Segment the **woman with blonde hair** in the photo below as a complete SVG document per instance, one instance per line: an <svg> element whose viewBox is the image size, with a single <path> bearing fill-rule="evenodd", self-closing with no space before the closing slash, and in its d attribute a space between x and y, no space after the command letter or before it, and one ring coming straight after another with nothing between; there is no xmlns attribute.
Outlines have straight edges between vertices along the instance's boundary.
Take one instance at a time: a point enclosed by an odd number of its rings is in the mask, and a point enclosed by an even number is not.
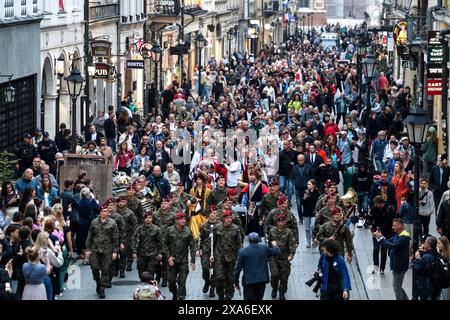
<svg viewBox="0 0 450 320"><path fill-rule="evenodd" d="M29 247L26 251L28 258L28 262L23 264L22 271L23 275L25 284L22 296L22 300L47 300L46 288L44 284L44 280L49 277L48 276L51 272L52 268L49 255L46 255L45 264L40 263L40 258L39 251L34 248Z"/></svg>

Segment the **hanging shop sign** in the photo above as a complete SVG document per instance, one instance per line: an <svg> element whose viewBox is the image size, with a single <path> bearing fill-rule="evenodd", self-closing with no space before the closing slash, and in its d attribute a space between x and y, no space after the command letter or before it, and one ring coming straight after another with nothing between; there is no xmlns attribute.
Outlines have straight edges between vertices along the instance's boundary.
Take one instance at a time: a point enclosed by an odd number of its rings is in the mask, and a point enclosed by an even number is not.
<svg viewBox="0 0 450 320"><path fill-rule="evenodd" d="M129 69L144 69L144 61L142 60L127 60L126 63L126 68Z"/></svg>
<svg viewBox="0 0 450 320"><path fill-rule="evenodd" d="M430 79L442 79L443 71L442 65L436 64L427 64L427 78Z"/></svg>
<svg viewBox="0 0 450 320"><path fill-rule="evenodd" d="M97 57L109 57L111 54L111 47L112 43L110 41L104 40L94 40L90 42L91 48L91 52L92 56Z"/></svg>
<svg viewBox="0 0 450 320"><path fill-rule="evenodd" d="M440 38L440 31L428 31L428 45L431 46L440 46L444 45L444 40Z"/></svg>
<svg viewBox="0 0 450 320"><path fill-rule="evenodd" d="M408 40L407 35L408 22L407 21L402 19L402 20L397 21L397 22L394 27L394 31L393 29L394 34L395 44L399 47L405 47L407 43Z"/></svg>
<svg viewBox="0 0 450 320"><path fill-rule="evenodd" d="M438 46L428 46L428 63L433 64L441 64L443 61L443 52L444 50L442 45Z"/></svg>
<svg viewBox="0 0 450 320"><path fill-rule="evenodd" d="M110 75L110 70L111 66L109 64L103 63L96 63L95 66L95 73L93 77L93 78L98 79L108 79Z"/></svg>
<svg viewBox="0 0 450 320"><path fill-rule="evenodd" d="M437 95L441 95L442 93L442 79L427 79L426 82L426 94L430 96Z"/></svg>

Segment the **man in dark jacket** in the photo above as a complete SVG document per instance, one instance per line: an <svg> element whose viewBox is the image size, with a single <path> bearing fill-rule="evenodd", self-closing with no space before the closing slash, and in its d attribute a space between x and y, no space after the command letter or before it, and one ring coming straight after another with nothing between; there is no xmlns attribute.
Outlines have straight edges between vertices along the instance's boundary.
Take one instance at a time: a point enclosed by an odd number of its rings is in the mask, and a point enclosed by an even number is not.
<svg viewBox="0 0 450 320"><path fill-rule="evenodd" d="M62 201L63 211L63 215L66 220L68 219L69 213L68 209L70 205L71 209L71 213L72 212L78 207L78 203L75 199L73 192L74 186L74 181L72 180L65 180L64 183L64 191L60 194Z"/></svg>
<svg viewBox="0 0 450 320"><path fill-rule="evenodd" d="M30 134L26 134L24 137L23 143L16 149L15 154L18 161L16 165L17 172L17 176L20 177L27 168L31 168L33 159L38 155L37 151L34 145L31 143L32 137Z"/></svg>
<svg viewBox="0 0 450 320"><path fill-rule="evenodd" d="M160 166L162 171L165 172L167 168L167 163L172 162L170 157L163 147L163 143L160 141L156 141L155 145L155 149L153 153L150 155L150 159L153 163L153 165L158 165Z"/></svg>
<svg viewBox="0 0 450 320"><path fill-rule="evenodd" d="M93 141L98 145L100 144L100 138L104 137L103 133L102 132L98 132L96 127L95 125L91 125L88 132L86 132L85 136L85 140L86 142Z"/></svg>
<svg viewBox="0 0 450 320"><path fill-rule="evenodd" d="M243 276L242 281L244 289L244 300L262 300L264 295L265 287L269 281L268 262L270 257L280 254L281 252L277 245L276 241L272 241L272 248L257 243L261 241L258 234L253 232L248 235L250 245L239 250L235 270L235 286L239 293L240 292L239 279L241 271L243 270Z"/></svg>
<svg viewBox="0 0 450 320"><path fill-rule="evenodd" d="M115 119L115 114L112 110L109 113L109 118L105 120L104 124L105 136L107 140L108 146L111 147L114 153L116 152L116 133L117 131Z"/></svg>
<svg viewBox="0 0 450 320"><path fill-rule="evenodd" d="M438 233L450 239L450 199L446 200L441 203L436 222L437 228Z"/></svg>
<svg viewBox="0 0 450 320"><path fill-rule="evenodd" d="M303 154L299 154L297 157L298 164L294 168L292 174L295 188L297 211L298 209L298 215L301 225L303 222L303 216L302 205L301 205L303 198L304 193L307 188L307 183L313 176L313 170L311 166L305 162L305 157Z"/></svg>
<svg viewBox="0 0 450 320"><path fill-rule="evenodd" d="M441 292L440 288L435 288L433 281L433 267L435 262L438 257L437 248L437 239L432 236L428 236L425 241L423 245L423 251L418 250L415 254L415 258L413 261L412 269L416 274L416 292L413 292L414 296L420 298L420 300L436 300Z"/></svg>
<svg viewBox="0 0 450 320"><path fill-rule="evenodd" d="M440 203L441 198L443 193L448 190L447 185L450 175L450 169L447 164L447 160L445 155L440 155L442 156L438 156L438 164L431 169L430 179L429 184L433 192L435 205L436 204Z"/></svg>
<svg viewBox="0 0 450 320"><path fill-rule="evenodd" d="M388 181L388 174L386 170L383 170L380 175L380 180L372 185L370 192L369 199L369 204L371 208L374 206L373 200L376 196L381 195L385 201L387 206L392 206L397 211L397 203L395 195L395 188L393 184Z"/></svg>
<svg viewBox="0 0 450 320"><path fill-rule="evenodd" d="M49 138L49 133L44 131L43 135L43 139L39 142L37 147L40 158L45 161L45 163L49 165L50 167L51 172L54 174L56 171L55 155L58 151L57 147L55 142Z"/></svg>
<svg viewBox="0 0 450 320"><path fill-rule="evenodd" d="M158 189L160 196L161 199L165 198L170 192L171 187L169 181L162 176L161 171L161 167L157 165L153 167L153 172L149 177L148 175L149 186L152 190L155 186Z"/></svg>
<svg viewBox="0 0 450 320"><path fill-rule="evenodd" d="M373 235L381 245L390 249L390 264L393 275L393 281L392 283L395 295L397 300L410 300L402 286L404 278L409 266L409 248L410 236L408 232L404 230L404 225L401 219L395 218L392 224L392 230L396 233L389 241L383 236L380 230L375 231Z"/></svg>
<svg viewBox="0 0 450 320"><path fill-rule="evenodd" d="M288 196L289 204L291 204L291 199L293 194L294 188L292 177L292 172L297 156L297 152L291 149L291 145L289 140L283 140L283 150L280 151L279 156L279 167L278 174L280 177L280 191Z"/></svg>
<svg viewBox="0 0 450 320"><path fill-rule="evenodd" d="M358 163L358 169L357 173L353 175L352 180L352 186L357 193L358 201L358 208L360 213L367 213L368 209L369 193L371 186L373 182L373 175L367 171L367 167L365 163Z"/></svg>
<svg viewBox="0 0 450 320"><path fill-rule="evenodd" d="M339 172L337 169L332 166L332 162L331 158L326 158L326 164L322 163L319 167L319 186L323 191L325 182L329 180L337 185L340 181Z"/></svg>

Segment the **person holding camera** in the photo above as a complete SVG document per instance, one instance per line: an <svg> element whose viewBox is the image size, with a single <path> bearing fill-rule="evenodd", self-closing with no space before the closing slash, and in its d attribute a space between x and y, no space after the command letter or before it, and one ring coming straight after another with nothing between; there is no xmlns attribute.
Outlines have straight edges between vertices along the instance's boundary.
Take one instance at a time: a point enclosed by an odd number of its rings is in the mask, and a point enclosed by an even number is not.
<svg viewBox="0 0 450 320"><path fill-rule="evenodd" d="M322 254L321 255L318 264L318 270L315 276L321 282L320 289L320 300L332 300L336 301L349 299L349 293L351 289L350 277L344 258L339 254L340 248L339 244L336 240L330 239L326 239L321 245ZM322 274L322 278L319 278L320 274Z"/></svg>

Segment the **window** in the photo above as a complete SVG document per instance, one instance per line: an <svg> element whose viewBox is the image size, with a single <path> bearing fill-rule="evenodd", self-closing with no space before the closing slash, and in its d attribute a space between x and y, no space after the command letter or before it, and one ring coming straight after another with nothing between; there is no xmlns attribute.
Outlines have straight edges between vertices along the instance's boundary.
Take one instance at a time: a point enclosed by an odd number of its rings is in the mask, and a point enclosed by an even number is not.
<svg viewBox="0 0 450 320"><path fill-rule="evenodd" d="M301 8L309 8L309 0L298 0L298 7Z"/></svg>

